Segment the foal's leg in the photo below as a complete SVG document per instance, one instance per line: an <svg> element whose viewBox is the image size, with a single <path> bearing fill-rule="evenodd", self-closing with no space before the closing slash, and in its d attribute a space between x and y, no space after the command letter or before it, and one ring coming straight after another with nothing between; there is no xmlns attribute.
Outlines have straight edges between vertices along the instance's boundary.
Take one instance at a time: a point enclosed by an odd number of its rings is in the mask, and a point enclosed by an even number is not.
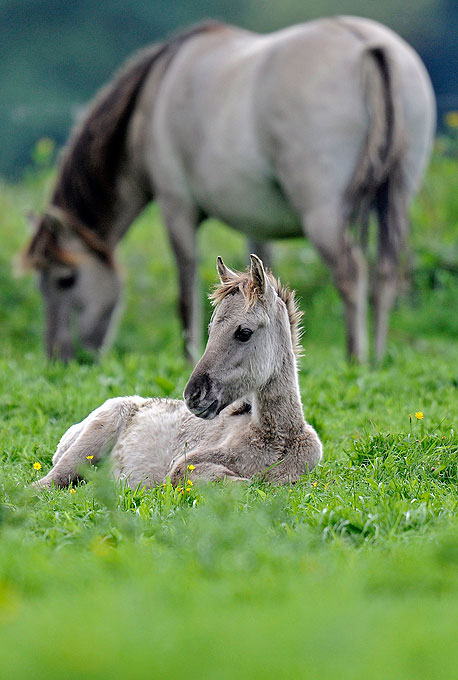
<svg viewBox="0 0 458 680"><path fill-rule="evenodd" d="M63 487L79 479L81 466L88 463L95 464L107 453L113 448L127 419L136 407L136 402L128 397L110 399L92 413L83 421L76 426L72 426L64 435L53 458L54 466L46 476L34 484L35 486L50 487L53 481L56 486Z"/></svg>
<svg viewBox="0 0 458 680"><path fill-rule="evenodd" d="M361 249L352 242L348 229L342 222L342 211L338 205L332 203L326 206L304 214L303 219L304 232L319 251L332 273L336 285L344 303L347 340L347 349L349 357L365 363L368 356L367 323L368 271L366 259Z"/></svg>
<svg viewBox="0 0 458 680"><path fill-rule="evenodd" d="M222 464L204 460L199 461L198 453L191 453L185 457L184 456L177 461L172 463L171 467L167 474L174 486L180 483L184 484L187 477L193 481L197 479L204 481L217 481L223 479L227 479L231 481L250 481L246 478L240 477L237 473ZM191 465L193 466L191 470L187 467Z"/></svg>
<svg viewBox="0 0 458 680"><path fill-rule="evenodd" d="M52 461L53 465L56 465L58 461L65 453L76 441L82 433L86 425L87 417L85 420L70 427L64 434L61 439L59 443L56 451L53 456Z"/></svg>
<svg viewBox="0 0 458 680"><path fill-rule="evenodd" d="M185 357L194 364L201 355L202 334L201 311L198 280L197 239L198 214L195 207L169 197L158 199L168 232L170 241L175 257L178 270L179 294L179 309L184 332Z"/></svg>

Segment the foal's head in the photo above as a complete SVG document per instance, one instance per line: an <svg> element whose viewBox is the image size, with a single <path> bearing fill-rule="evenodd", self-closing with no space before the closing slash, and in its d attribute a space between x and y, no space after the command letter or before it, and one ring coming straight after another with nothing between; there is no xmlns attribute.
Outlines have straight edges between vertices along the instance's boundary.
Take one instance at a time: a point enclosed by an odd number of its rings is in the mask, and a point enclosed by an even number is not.
<svg viewBox="0 0 458 680"><path fill-rule="evenodd" d="M255 255L251 255L251 266L247 273L236 273L226 267L220 257L217 262L217 269L221 283L211 296L215 309L209 328L209 337L205 353L195 368L185 389L184 395L187 406L195 415L207 419L213 418L234 401L261 390L271 380L285 370L285 362L295 365L295 357L299 352L300 329L299 324L301 315L296 305L293 293L279 283L271 274L266 272L260 259Z"/></svg>
<svg viewBox="0 0 458 680"><path fill-rule="evenodd" d="M110 325L121 294L121 281L108 249L94 234L68 215L57 210L47 212L39 221L35 233L24 256L26 263L36 269L39 275L39 284L44 299L46 322L46 347L48 356L67 360L73 357L75 352L74 341L79 342L85 349L97 350L105 343Z"/></svg>

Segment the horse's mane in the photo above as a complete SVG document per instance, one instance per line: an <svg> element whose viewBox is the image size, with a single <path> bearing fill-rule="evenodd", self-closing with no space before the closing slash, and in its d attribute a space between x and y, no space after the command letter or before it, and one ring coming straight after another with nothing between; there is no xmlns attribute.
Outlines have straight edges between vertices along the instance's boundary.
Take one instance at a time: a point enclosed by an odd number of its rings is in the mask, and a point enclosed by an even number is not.
<svg viewBox="0 0 458 680"><path fill-rule="evenodd" d="M97 231L103 237L103 224L111 217L110 212L115 209L116 181L126 153L125 143L129 123L143 86L152 68L160 60L165 59L167 65L185 41L198 34L217 30L224 25L216 22L204 22L178 34L166 41L141 50L117 73L112 81L102 89L72 133L63 154L55 190L51 203L71 213L85 225Z"/></svg>
<svg viewBox="0 0 458 680"><path fill-rule="evenodd" d="M49 259L66 264L73 264L72 255L61 250L56 237L60 219L55 220L57 211L63 217L66 227L77 232L95 254L108 264L112 263L112 256L107 243L104 231L112 218L116 205L116 180L126 156L126 138L129 124L143 86L152 68L162 62L166 68L180 47L189 39L201 33L220 30L226 25L213 21L199 24L172 37L166 41L139 51L98 94L79 123L73 130L62 156L56 183L50 206L39 222L35 233L22 257L23 265L42 268Z"/></svg>
<svg viewBox="0 0 458 680"><path fill-rule="evenodd" d="M254 306L259 298L258 290L248 270L247 272L232 272L231 277L227 280L217 285L209 297L213 306L217 307L227 296L239 291L243 294L248 309ZM290 324L293 349L296 357L300 357L303 352L301 342L302 331L301 320L303 313L299 308L295 292L287 286L283 286L279 279L275 278L271 271L267 271L266 273L270 283L279 297L284 303L286 307Z"/></svg>

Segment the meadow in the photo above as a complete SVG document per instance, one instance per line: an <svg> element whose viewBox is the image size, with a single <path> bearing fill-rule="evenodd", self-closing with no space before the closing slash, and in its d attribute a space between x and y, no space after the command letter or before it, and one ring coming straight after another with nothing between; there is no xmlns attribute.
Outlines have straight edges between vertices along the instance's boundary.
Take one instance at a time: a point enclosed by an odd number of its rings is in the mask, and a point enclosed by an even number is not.
<svg viewBox="0 0 458 680"><path fill-rule="evenodd" d="M197 484L184 494L168 485L150 490L130 490L112 482L105 467L88 471L88 481L70 490L33 491L27 485L50 468L52 454L63 431L109 397L126 394L180 397L191 370L181 355L180 327L175 312L175 266L157 210L153 205L138 219L121 246L119 256L126 278L125 310L113 348L97 364L86 360L66 366L45 361L42 345L42 308L33 276L16 277L11 262L28 237L24 213L43 207L53 181L53 170L31 170L20 184L0 184L0 378L0 676L6 678L131 678L135 677L234 678L455 678L458 661L458 160L438 149L422 191L412 208L412 239L403 294L393 314L387 359L378 367L351 366L345 362L341 304L324 266L304 240L276 243L274 272L298 291L305 314L300 380L305 416L317 429L324 443L324 462L294 486L277 488L263 484ZM202 295L216 282L215 257L219 253L232 268L246 267L245 240L219 223L208 222L200 235Z"/></svg>

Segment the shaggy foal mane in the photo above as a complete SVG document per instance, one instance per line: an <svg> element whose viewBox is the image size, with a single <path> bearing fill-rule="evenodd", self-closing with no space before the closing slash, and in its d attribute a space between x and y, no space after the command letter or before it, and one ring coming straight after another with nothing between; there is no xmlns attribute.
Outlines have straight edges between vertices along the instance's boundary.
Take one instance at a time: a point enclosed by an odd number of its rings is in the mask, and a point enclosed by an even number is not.
<svg viewBox="0 0 458 680"><path fill-rule="evenodd" d="M233 272L230 279L217 285L209 296L212 305L216 307L228 296L240 291L245 299L247 309L252 308L260 299L258 291L249 271L245 272ZM287 286L283 286L279 279L275 278L271 271L267 269L266 273L269 282L278 296L286 306L289 320L294 354L298 359L303 353L303 349L301 343L302 331L301 320L303 313L299 308L295 292Z"/></svg>

